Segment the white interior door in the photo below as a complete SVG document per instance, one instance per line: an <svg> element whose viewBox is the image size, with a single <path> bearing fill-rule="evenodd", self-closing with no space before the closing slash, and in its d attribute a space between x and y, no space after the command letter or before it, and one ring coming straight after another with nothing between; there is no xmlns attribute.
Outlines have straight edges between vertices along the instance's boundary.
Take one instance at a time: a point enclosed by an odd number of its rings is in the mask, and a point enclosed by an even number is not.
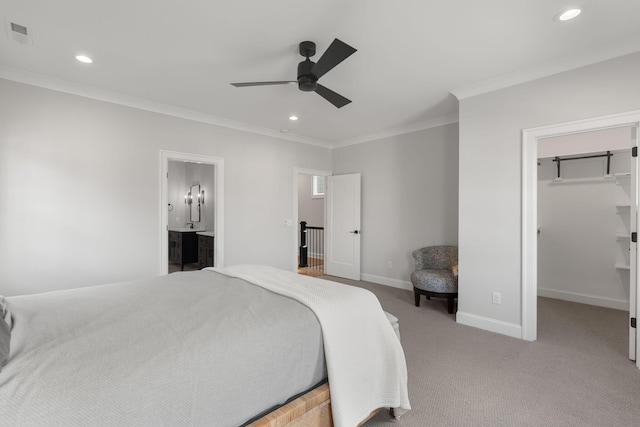
<svg viewBox="0 0 640 427"><path fill-rule="evenodd" d="M360 271L361 199L361 174L346 174L327 177L326 200L326 220L327 224L326 239L325 272L326 274L360 281Z"/></svg>
<svg viewBox="0 0 640 427"><path fill-rule="evenodd" d="M630 242L630 274L629 313L629 359L636 361L637 345L637 337L635 324L638 304L637 297L638 270L637 255L637 243ZM631 157L630 178L630 229L631 233L637 233L638 229L638 181L638 156ZM637 135L638 131L636 126L631 129L631 147L638 147Z"/></svg>

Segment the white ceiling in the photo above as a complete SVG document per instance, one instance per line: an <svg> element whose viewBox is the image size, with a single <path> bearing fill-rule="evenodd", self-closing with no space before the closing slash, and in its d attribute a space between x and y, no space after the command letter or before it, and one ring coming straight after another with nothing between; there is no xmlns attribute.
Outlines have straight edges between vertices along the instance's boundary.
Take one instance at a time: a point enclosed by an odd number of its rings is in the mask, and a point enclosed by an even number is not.
<svg viewBox="0 0 640 427"><path fill-rule="evenodd" d="M129 105L299 141L334 147L455 121L457 116L457 96L464 97L640 50L640 0L405 0L401 1L369 0L183 0L179 2L164 0L0 0L0 15L6 34L0 38L0 77ZM306 39L317 43L316 61L335 37L359 50L320 79L320 83L354 101L339 110L316 94L301 92L293 85L235 88L230 82L285 80L295 80L297 63L304 59L298 53L298 43ZM556 23L552 19L563 8L580 4L585 10L575 21ZM11 38L10 21L27 27L33 44L21 44ZM93 57L94 64L82 64L73 59L79 52ZM287 119L292 113L301 117L296 123Z"/></svg>

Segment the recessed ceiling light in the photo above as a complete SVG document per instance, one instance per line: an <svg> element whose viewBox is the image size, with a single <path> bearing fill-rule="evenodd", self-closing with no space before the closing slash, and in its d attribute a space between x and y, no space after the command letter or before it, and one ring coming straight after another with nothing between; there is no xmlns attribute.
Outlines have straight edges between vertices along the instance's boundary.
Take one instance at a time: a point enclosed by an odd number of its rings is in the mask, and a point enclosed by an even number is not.
<svg viewBox="0 0 640 427"><path fill-rule="evenodd" d="M289 118L289 120L294 121L298 120L298 117L294 115L291 115Z"/></svg>
<svg viewBox="0 0 640 427"><path fill-rule="evenodd" d="M78 55L74 58L80 62L89 64L93 62L93 61L90 57L83 55Z"/></svg>
<svg viewBox="0 0 640 427"><path fill-rule="evenodd" d="M558 22L562 22L571 20L575 18L581 14L582 10L578 8L572 8L558 13L554 19L554 21Z"/></svg>

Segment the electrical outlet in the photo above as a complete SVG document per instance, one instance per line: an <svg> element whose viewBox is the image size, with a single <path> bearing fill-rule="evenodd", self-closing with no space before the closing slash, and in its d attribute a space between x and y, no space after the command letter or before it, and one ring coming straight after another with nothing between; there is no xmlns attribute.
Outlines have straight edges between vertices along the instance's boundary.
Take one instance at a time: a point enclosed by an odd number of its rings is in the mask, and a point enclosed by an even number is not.
<svg viewBox="0 0 640 427"><path fill-rule="evenodd" d="M501 294L497 292L493 292L492 295L492 300L493 304L501 304Z"/></svg>
<svg viewBox="0 0 640 427"><path fill-rule="evenodd" d="M388 261L387 265L388 269L392 269L393 268L393 264L392 261Z"/></svg>

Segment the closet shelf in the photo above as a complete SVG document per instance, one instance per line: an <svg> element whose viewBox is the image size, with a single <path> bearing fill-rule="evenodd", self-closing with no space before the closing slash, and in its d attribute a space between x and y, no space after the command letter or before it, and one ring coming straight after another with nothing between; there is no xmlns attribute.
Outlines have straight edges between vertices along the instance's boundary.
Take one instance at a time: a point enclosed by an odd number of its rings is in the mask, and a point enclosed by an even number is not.
<svg viewBox="0 0 640 427"><path fill-rule="evenodd" d="M629 186L631 176L629 172L625 173L617 173L614 175L617 187L618 186Z"/></svg>
<svg viewBox="0 0 640 427"><path fill-rule="evenodd" d="M605 175L603 176L590 177L576 178L564 178L566 179L556 177L550 181L550 185L572 184L583 183L593 183L600 182L604 180L610 180L613 182L612 178L614 178L613 175Z"/></svg>

